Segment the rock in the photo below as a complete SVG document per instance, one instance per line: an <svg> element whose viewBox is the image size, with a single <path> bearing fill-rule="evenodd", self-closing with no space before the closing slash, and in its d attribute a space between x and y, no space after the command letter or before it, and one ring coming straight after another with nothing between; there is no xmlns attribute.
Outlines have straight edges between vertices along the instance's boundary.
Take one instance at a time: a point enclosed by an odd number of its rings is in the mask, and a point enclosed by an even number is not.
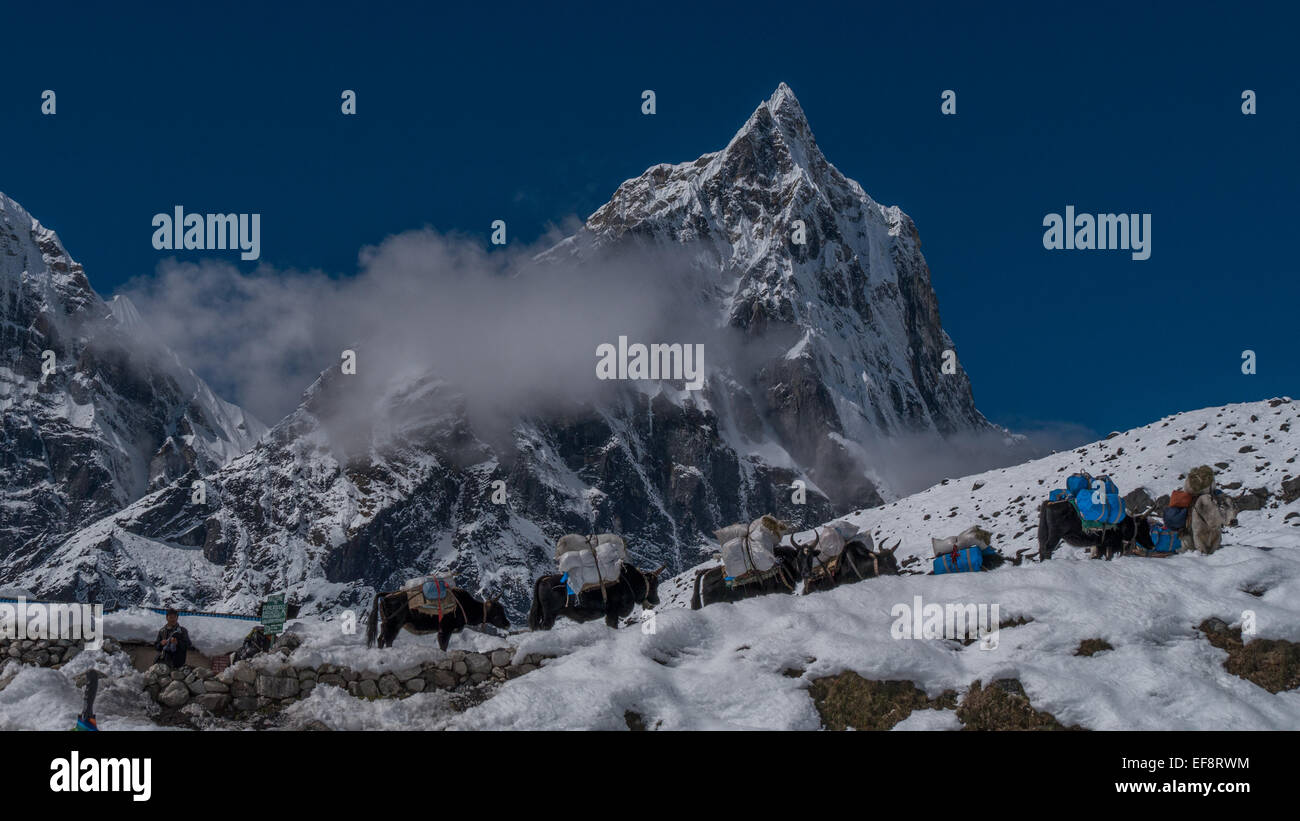
<svg viewBox="0 0 1300 821"><path fill-rule="evenodd" d="M300 696L305 697L313 691L317 685L317 679L307 679L309 680L302 681L300 685Z"/></svg>
<svg viewBox="0 0 1300 821"><path fill-rule="evenodd" d="M231 703L232 699L227 693L212 692L199 696L196 700L199 705L209 712L215 714L219 714L225 710Z"/></svg>
<svg viewBox="0 0 1300 821"><path fill-rule="evenodd" d="M318 677L318 672L312 668L301 668L297 671L300 681L311 680L315 681Z"/></svg>
<svg viewBox="0 0 1300 821"><path fill-rule="evenodd" d="M506 679L513 679L523 675L522 665L513 666L513 665L508 667L504 668L504 672Z"/></svg>
<svg viewBox="0 0 1300 821"><path fill-rule="evenodd" d="M1145 489L1138 487L1123 497L1125 502L1126 509L1134 515L1155 507L1156 501L1147 493Z"/></svg>
<svg viewBox="0 0 1300 821"><path fill-rule="evenodd" d="M449 671L439 669L433 675L433 683L435 687L446 690L453 689L458 683L457 677Z"/></svg>
<svg viewBox="0 0 1300 821"><path fill-rule="evenodd" d="M250 684L254 684L258 678L257 671L250 665L242 661L237 663L228 669L232 670L232 676L236 679Z"/></svg>
<svg viewBox="0 0 1300 821"><path fill-rule="evenodd" d="M294 633L284 633L279 636L272 645L271 651L286 651L291 652L301 646L302 642L302 637Z"/></svg>
<svg viewBox="0 0 1300 821"><path fill-rule="evenodd" d="M458 660L452 662L452 672L456 675L462 677L468 674L469 670L468 666L464 660Z"/></svg>
<svg viewBox="0 0 1300 821"><path fill-rule="evenodd" d="M1238 511L1249 511L1261 510L1269 498L1269 494L1265 488L1252 489L1232 499L1233 502Z"/></svg>
<svg viewBox="0 0 1300 821"><path fill-rule="evenodd" d="M510 664L514 653L505 649L499 649L492 652L490 657L491 663L494 667L504 667Z"/></svg>
<svg viewBox="0 0 1300 821"><path fill-rule="evenodd" d="M186 681L185 685L192 695L198 696L203 695L206 691L203 685L203 683L196 679L190 681Z"/></svg>
<svg viewBox="0 0 1300 821"><path fill-rule="evenodd" d="M362 680L377 681L380 677L380 673L375 671L367 670L360 673L360 679Z"/></svg>
<svg viewBox="0 0 1300 821"><path fill-rule="evenodd" d="M391 674L385 674L380 677L377 686L381 695L385 697L391 697L400 692L402 688L397 678Z"/></svg>
<svg viewBox="0 0 1300 821"><path fill-rule="evenodd" d="M324 673L319 675L316 680L318 684L325 685L329 685L339 687L345 687L347 683L342 676L335 673Z"/></svg>
<svg viewBox="0 0 1300 821"><path fill-rule="evenodd" d="M178 708L186 704L190 699L191 692L182 681L174 680L163 689L158 697L158 702L170 708Z"/></svg>
<svg viewBox="0 0 1300 821"><path fill-rule="evenodd" d="M232 705L234 709L240 712L251 712L257 709L258 705L258 699L250 695L234 697L232 701Z"/></svg>
<svg viewBox="0 0 1300 821"><path fill-rule="evenodd" d="M469 677L470 683L475 685L480 684L486 680L487 680L487 675L483 673L472 673Z"/></svg>
<svg viewBox="0 0 1300 821"><path fill-rule="evenodd" d="M233 696L238 697L245 697L255 695L255 690L254 685L244 681L236 679L230 684L230 690Z"/></svg>
<svg viewBox="0 0 1300 821"><path fill-rule="evenodd" d="M296 679L278 676L263 675L257 677L256 691L259 696L274 699L281 699L296 696L299 690L299 685Z"/></svg>
<svg viewBox="0 0 1300 821"><path fill-rule="evenodd" d="M413 667L405 668L393 674L399 682L406 682L418 676L422 673L422 667Z"/></svg>
<svg viewBox="0 0 1300 821"><path fill-rule="evenodd" d="M357 684L357 692L362 697L370 699L378 698L380 694L376 680L372 679L361 679Z"/></svg>
<svg viewBox="0 0 1300 821"><path fill-rule="evenodd" d="M157 679L170 678L171 669L165 664L160 662L154 664L147 669L145 673L146 677Z"/></svg>
<svg viewBox="0 0 1300 821"><path fill-rule="evenodd" d="M485 675L490 672L492 665L491 661L486 655L479 653L470 653L465 657L465 662L471 674L481 674Z"/></svg>
<svg viewBox="0 0 1300 821"><path fill-rule="evenodd" d="M171 671L170 676L171 680L175 681L184 682L187 676L187 672L184 668L180 668Z"/></svg>
<svg viewBox="0 0 1300 821"><path fill-rule="evenodd" d="M230 693L230 687L225 683L213 678L204 681L202 685L204 692L209 694L216 693Z"/></svg>
<svg viewBox="0 0 1300 821"><path fill-rule="evenodd" d="M1282 483L1282 500L1285 505L1295 501L1300 498L1300 477L1293 477L1295 478L1285 479Z"/></svg>
<svg viewBox="0 0 1300 821"><path fill-rule="evenodd" d="M418 693L423 691L426 686L426 681L422 678L417 677L407 680L405 683L407 690L413 693Z"/></svg>

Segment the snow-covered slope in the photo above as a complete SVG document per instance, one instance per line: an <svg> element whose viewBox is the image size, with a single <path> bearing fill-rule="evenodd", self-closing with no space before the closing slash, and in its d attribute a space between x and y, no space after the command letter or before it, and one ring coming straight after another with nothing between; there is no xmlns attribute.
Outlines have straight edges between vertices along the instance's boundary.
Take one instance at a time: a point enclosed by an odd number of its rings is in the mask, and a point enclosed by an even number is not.
<svg viewBox="0 0 1300 821"><path fill-rule="evenodd" d="M808 596L772 596L692 611L666 603L655 615L653 628L609 630L602 625L564 625L549 633L533 633L519 643L519 652L557 654L540 671L507 683L485 703L457 716L408 701L399 707L345 703L323 692L295 707L295 716L351 727L381 727L397 713L427 728L625 728L629 711L647 727L666 729L815 729L822 723L808 692L810 680L851 670L873 680L910 680L933 698L949 688L963 695L973 682L1018 678L1035 708L1051 712L1061 723L1095 729L1300 729L1300 689L1273 693L1224 670L1225 652L1212 646L1196 627L1210 617L1238 626L1251 611L1258 637L1300 641L1300 436L1300 403L1273 400L1181 414L1070 452L946 483L857 517L917 555L928 552L928 537L956 532L982 516L1000 532L1003 551L1037 544L1020 520L1071 470L1109 471L1126 491L1145 486L1153 496L1174 488L1181 473L1200 463L1218 464L1223 485L1240 494L1257 487L1262 509L1242 511L1217 554L1087 561L1082 550L1063 547L1053 560L979 574L883 577ZM945 639L895 639L896 606L915 606L918 595L924 604L997 604L1000 623L1028 621L999 630L996 650ZM897 729L958 727L951 710L926 710L914 714ZM1091 656L1074 655L1084 639L1103 639L1114 648Z"/></svg>
<svg viewBox="0 0 1300 821"><path fill-rule="evenodd" d="M984 515L988 525L1005 518L992 512L1033 508L1069 470L1109 471L1126 491L1163 495L1189 467L1218 463L1221 481L1245 506L1217 554L1087 561L1082 550L1063 546L1052 560L978 574L883 577L805 596L777 595L690 611L681 597L669 596L653 615L636 612L637 622L613 632L600 623L577 625L562 620L553 631L496 636L465 632L452 639L457 650L515 646L517 656L546 655L541 668L453 705L444 692L424 692L398 700L360 700L335 687L319 687L276 719L282 727L325 726L337 729L584 729L815 729L824 724L812 692L814 680L851 670L871 681L909 681L933 699L950 690L964 699L976 681L1018 680L1034 709L1050 712L1060 724L1098 730L1300 729L1300 688L1273 693L1225 669L1228 655L1197 628L1210 618L1256 630L1245 637L1300 642L1300 481L1297 477L1299 402L1272 400L1180 414L1067 453L945 483L889 506L856 515L920 555L930 535L947 534ZM0 696L0 727L20 729L66 727L80 704L72 677L103 658L86 652L63 670L9 669L12 681ZM394 650L365 649L360 635L344 633L335 622L307 616L292 628L306 639L294 659L377 671L399 669L442 657L429 638L403 635ZM995 606L996 643L897 637L898 608L922 605ZM119 729L152 727L144 700L128 698L135 673L118 668L109 672L126 681L100 709L102 722ZM963 724L948 703L914 711L894 729L957 729ZM129 613L110 614L106 631L121 638L148 635L158 618ZM211 646L226 649L238 638L238 622L190 625ZM1033 536L1003 534L1002 550L1034 545ZM1110 647L1088 656L1076 653L1086 640L1102 640Z"/></svg>
<svg viewBox="0 0 1300 821"><path fill-rule="evenodd" d="M1037 549L1036 532L1039 504L1051 489L1062 486L1069 473L1085 471L1094 476L1110 474L1124 495L1142 488L1153 501L1179 488L1188 469L1203 464L1215 467L1217 485L1238 500L1238 508L1263 507L1239 514L1239 528L1232 530L1234 540L1270 547L1274 538L1300 538L1300 515L1294 515L1300 472L1300 404L1285 398L1181 413L1106 439L1020 465L948 481L907 498L847 517L886 540L902 539L899 558L931 556L929 538L953 535L976 522L995 534L993 545L1009 556L1024 548Z"/></svg>
<svg viewBox="0 0 1300 821"><path fill-rule="evenodd" d="M120 297L106 304L92 289L81 266L71 259L55 234L8 197L0 193L0 468L0 580L8 580L47 563L49 549L76 529L191 471L211 472L247 450L266 429L257 420L218 397L169 351L154 340L133 306Z"/></svg>

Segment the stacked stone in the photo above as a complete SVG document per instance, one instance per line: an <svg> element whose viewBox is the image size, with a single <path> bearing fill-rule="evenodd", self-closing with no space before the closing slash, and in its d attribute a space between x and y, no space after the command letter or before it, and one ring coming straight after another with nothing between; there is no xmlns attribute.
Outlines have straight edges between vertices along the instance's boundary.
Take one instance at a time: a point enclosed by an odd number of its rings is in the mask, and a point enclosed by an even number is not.
<svg viewBox="0 0 1300 821"><path fill-rule="evenodd" d="M154 665L145 675L145 689L156 702L168 708L177 709L194 702L212 714L244 714L259 711L276 711L308 696L319 685L343 688L354 697L370 699L399 698L431 690L449 690L516 678L537 669L545 656L530 653L518 664L512 663L516 651L505 648L486 653L453 650L437 661L429 661L394 671L359 671L337 665L297 666L281 661L269 662L262 656L255 663L239 662L216 674L201 668L172 669L162 664Z"/></svg>
<svg viewBox="0 0 1300 821"><path fill-rule="evenodd" d="M59 669L83 650L85 642L81 640L59 639L38 640L26 639L0 639L0 665L10 659L16 660L26 665ZM101 648L108 653L115 653L121 650L115 639L105 637Z"/></svg>

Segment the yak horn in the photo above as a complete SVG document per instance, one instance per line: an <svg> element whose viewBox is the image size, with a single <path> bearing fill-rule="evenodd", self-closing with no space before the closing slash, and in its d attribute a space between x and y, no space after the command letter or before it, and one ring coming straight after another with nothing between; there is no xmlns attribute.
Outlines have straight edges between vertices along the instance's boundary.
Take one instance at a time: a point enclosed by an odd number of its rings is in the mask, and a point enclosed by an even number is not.
<svg viewBox="0 0 1300 821"><path fill-rule="evenodd" d="M650 574L653 576L658 576L666 570L666 565L662 564Z"/></svg>
<svg viewBox="0 0 1300 821"><path fill-rule="evenodd" d="M901 545L901 537L896 543L893 548L883 548L883 552L889 552L892 556Z"/></svg>

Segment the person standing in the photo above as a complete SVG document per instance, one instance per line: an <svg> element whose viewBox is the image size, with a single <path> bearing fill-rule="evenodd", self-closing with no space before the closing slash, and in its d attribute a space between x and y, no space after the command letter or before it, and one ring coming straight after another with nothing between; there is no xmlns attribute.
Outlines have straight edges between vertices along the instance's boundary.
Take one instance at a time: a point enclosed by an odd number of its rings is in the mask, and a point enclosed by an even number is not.
<svg viewBox="0 0 1300 821"><path fill-rule="evenodd" d="M159 630L155 646L158 651L157 662L164 662L174 669L185 665L187 652L193 645L186 628L180 625L178 611L169 607L166 612L166 625Z"/></svg>

